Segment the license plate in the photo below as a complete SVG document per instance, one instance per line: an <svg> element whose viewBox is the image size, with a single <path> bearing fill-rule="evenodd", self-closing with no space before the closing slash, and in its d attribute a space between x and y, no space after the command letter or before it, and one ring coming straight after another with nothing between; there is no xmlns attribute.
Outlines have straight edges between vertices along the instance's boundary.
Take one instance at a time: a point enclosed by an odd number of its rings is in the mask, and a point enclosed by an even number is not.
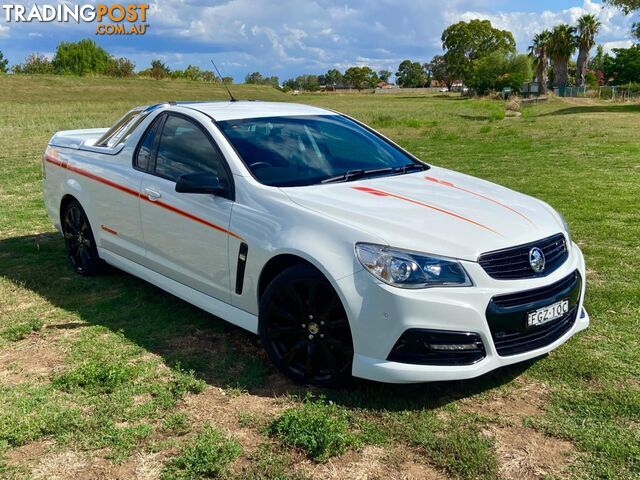
<svg viewBox="0 0 640 480"><path fill-rule="evenodd" d="M550 305L527 313L527 327L535 327L549 322L561 317L569 311L569 301L565 299Z"/></svg>

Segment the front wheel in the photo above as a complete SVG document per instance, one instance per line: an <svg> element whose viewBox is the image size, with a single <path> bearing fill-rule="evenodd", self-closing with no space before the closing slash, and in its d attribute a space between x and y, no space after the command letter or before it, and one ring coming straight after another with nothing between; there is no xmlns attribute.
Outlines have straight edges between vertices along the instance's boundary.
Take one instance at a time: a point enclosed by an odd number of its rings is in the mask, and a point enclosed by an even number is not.
<svg viewBox="0 0 640 480"><path fill-rule="evenodd" d="M62 230L65 241L67 253L71 264L75 271L80 274L85 276L94 275L100 272L102 268L102 262L99 257L93 233L87 216L79 202L72 200L65 207L62 216Z"/></svg>
<svg viewBox="0 0 640 480"><path fill-rule="evenodd" d="M353 358L353 345L348 319L339 297L333 287L317 269L306 265L297 265L282 272L269 284L260 302L259 325L261 339L270 358L281 371L296 382L324 386L337 386L350 377Z"/></svg>

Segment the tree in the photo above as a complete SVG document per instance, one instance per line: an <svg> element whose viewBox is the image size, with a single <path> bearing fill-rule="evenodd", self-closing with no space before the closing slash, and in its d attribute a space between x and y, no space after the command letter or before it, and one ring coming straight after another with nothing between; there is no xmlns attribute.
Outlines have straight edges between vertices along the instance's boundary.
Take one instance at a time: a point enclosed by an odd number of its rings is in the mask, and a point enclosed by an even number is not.
<svg viewBox="0 0 640 480"><path fill-rule="evenodd" d="M104 73L109 63L110 57L106 50L100 47L92 40L86 39L76 42L61 42L57 47L52 63L55 73L64 74L85 75L89 73Z"/></svg>
<svg viewBox="0 0 640 480"><path fill-rule="evenodd" d="M261 73L256 71L246 75L245 78L245 83L247 84L270 85L275 87L279 87L279 80L277 76L263 77Z"/></svg>
<svg viewBox="0 0 640 480"><path fill-rule="evenodd" d="M359 90L366 88L373 88L378 81L377 75L369 66L356 66L346 69L344 76L344 82L348 85Z"/></svg>
<svg viewBox="0 0 640 480"><path fill-rule="evenodd" d="M33 53L27 57L24 63L13 66L12 71L16 74L50 74L54 73L51 61L43 55L38 53Z"/></svg>
<svg viewBox="0 0 640 480"><path fill-rule="evenodd" d="M246 75L245 78L245 83L248 84L261 84L265 81L261 73L256 71Z"/></svg>
<svg viewBox="0 0 640 480"><path fill-rule="evenodd" d="M568 71L568 63L571 56L574 52L576 47L575 38L575 28L565 24L561 24L554 27L552 31L548 48L553 67L553 83L554 87L567 87L569 74Z"/></svg>
<svg viewBox="0 0 640 480"><path fill-rule="evenodd" d="M150 68L144 72L141 73L157 80L163 79L168 77L172 74L170 70L160 59L155 59L151 61Z"/></svg>
<svg viewBox="0 0 640 480"><path fill-rule="evenodd" d="M452 86L455 80L455 78L443 54L434 56L429 64L431 73L433 79L438 81L444 83L449 91L451 91Z"/></svg>
<svg viewBox="0 0 640 480"><path fill-rule="evenodd" d="M396 73L396 81L399 86L405 88L410 88L423 87L429 80L427 75L422 65L418 62L412 62L409 60L404 60L400 64Z"/></svg>
<svg viewBox="0 0 640 480"><path fill-rule="evenodd" d="M8 60L4 58L4 56L3 52L0 51L0 73L4 73L3 74L8 72L8 66L7 68L8 62Z"/></svg>
<svg viewBox="0 0 640 480"><path fill-rule="evenodd" d="M531 79L532 75L532 71L531 58L527 55L510 53L498 50L473 62L466 83L468 87L473 89L478 94L483 95L490 91L499 91L506 87L510 87L514 91L520 91L522 84Z"/></svg>
<svg viewBox="0 0 640 480"><path fill-rule="evenodd" d="M392 73L391 71L384 69L377 71L377 74L380 81L387 83L388 83Z"/></svg>
<svg viewBox="0 0 640 480"><path fill-rule="evenodd" d="M461 21L446 28L442 35L442 42L445 58L452 74L459 79L465 80L470 71L472 62L487 56L496 51L511 53L515 52L515 41L511 32L494 28L488 20L475 19L468 22Z"/></svg>
<svg viewBox="0 0 640 480"><path fill-rule="evenodd" d="M284 87L288 90L296 90L315 91L319 90L320 84L320 76L311 74L312 75L306 74L308 75L301 75L293 79L289 79L283 83Z"/></svg>
<svg viewBox="0 0 640 480"><path fill-rule="evenodd" d="M612 50L615 56L606 56L604 71L606 78L612 79L614 84L619 85L635 82L640 78L640 45L636 45L626 49L618 48Z"/></svg>
<svg viewBox="0 0 640 480"><path fill-rule="evenodd" d="M135 74L134 70L135 68L135 64L127 58L113 58L113 57L109 59L108 64L104 73L109 76L121 78L133 77Z"/></svg>
<svg viewBox="0 0 640 480"><path fill-rule="evenodd" d="M604 57L605 59L604 49L603 45L597 45L596 53L590 61L588 66L590 70L599 71L604 71Z"/></svg>
<svg viewBox="0 0 640 480"><path fill-rule="evenodd" d="M318 79L319 83L328 86L334 86L342 84L344 81L343 74L339 70L335 69L329 69L324 75L320 75Z"/></svg>
<svg viewBox="0 0 640 480"><path fill-rule="evenodd" d="M636 10L640 10L640 0L605 0L605 2L622 9L626 16L627 15Z"/></svg>
<svg viewBox="0 0 640 480"><path fill-rule="evenodd" d="M595 43L595 37L601 25L601 23L594 14L585 14L578 19L577 24L577 35L576 40L579 50L577 65L576 84L580 87L584 86L585 82L585 77L589 61L589 53Z"/></svg>
<svg viewBox="0 0 640 480"><path fill-rule="evenodd" d="M533 60L536 73L536 78L539 85L539 93L544 96L547 92L547 86L548 80L547 73L547 69L549 61L548 56L548 51L550 42L551 34L547 29L535 35L534 36L532 44L529 48L530 55Z"/></svg>

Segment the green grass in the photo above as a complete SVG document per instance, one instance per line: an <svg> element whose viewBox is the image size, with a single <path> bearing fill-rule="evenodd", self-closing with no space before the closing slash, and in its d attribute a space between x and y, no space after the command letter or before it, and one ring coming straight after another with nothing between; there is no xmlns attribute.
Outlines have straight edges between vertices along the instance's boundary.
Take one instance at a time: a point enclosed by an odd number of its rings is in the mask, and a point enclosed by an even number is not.
<svg viewBox="0 0 640 480"><path fill-rule="evenodd" d="M184 447L177 456L172 459L166 466L162 475L163 480L169 480L207 478L223 478L228 469L230 463L242 454L242 447L235 441L227 439L219 430L207 424L202 432L191 442Z"/></svg>
<svg viewBox="0 0 640 480"><path fill-rule="evenodd" d="M550 476L561 478L633 479L640 477L640 351L639 345L640 317L640 140L636 126L640 118L640 105L556 100L523 108L521 117L505 118L502 102L435 95L307 95L291 97L266 87L233 86L237 97L304 102L339 110L370 124L428 162L477 176L543 199L565 215L588 263L586 306L591 316L591 327L542 360L508 368L473 381L417 386L388 386L356 381L345 390L320 392L327 400L313 400L274 372L256 338L128 275L116 272L90 279L74 275L66 262L62 240L54 233L44 212L41 190L41 154L48 139L57 130L111 125L129 107L169 100L225 99L222 87L193 82L0 76L0 341L0 477L30 478L39 460L26 461L19 452L45 441L54 452L74 450L112 465L132 465L146 454L161 453L165 475L202 476L205 470L233 478L302 478L301 455L320 460L330 459L339 474L346 475L341 457L360 459L369 444L388 452L403 452L436 469L446 478L499 478L509 449L486 432L506 427L500 411L478 416L495 396L519 398L526 389L540 389L539 413L510 421L512 426L570 442L575 450L569 465ZM265 442L257 448L242 435L230 441L215 428L236 428ZM384 457L379 460L400 476L400 467ZM202 430L203 419L213 428Z"/></svg>
<svg viewBox="0 0 640 480"><path fill-rule="evenodd" d="M299 448L305 451L313 460L322 461L342 453L348 448L360 444L360 438L351 429L347 412L333 404L322 401L315 401L307 400L301 406L287 409L270 424L268 429L269 433L278 438L284 445Z"/></svg>

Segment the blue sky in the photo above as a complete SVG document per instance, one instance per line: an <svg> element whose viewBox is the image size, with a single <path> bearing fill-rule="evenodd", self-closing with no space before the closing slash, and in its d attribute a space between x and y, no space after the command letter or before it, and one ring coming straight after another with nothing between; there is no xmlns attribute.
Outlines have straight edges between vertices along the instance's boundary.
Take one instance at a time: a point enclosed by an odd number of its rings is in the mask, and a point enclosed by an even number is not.
<svg viewBox="0 0 640 480"><path fill-rule="evenodd" d="M544 0L524 1L502 0L363 0L346 2L342 0L148 0L150 7L148 18L149 30L145 36L95 36L95 24L47 24L6 22L3 10L0 20L0 49L12 64L21 62L29 53L36 52L51 56L58 42L92 38L114 55L131 57L138 69L146 68L152 59L160 58L172 68L185 68L189 63L209 69L212 57L223 73L241 81L247 73L257 70L266 75L277 75L282 80L303 73L322 73L331 68L344 69L353 65L367 64L376 69L395 70L400 61L408 58L424 62L441 52L440 36L446 26L457 21L475 18L490 19L495 26L513 31L519 51L525 51L534 33L562 22L573 22L584 13L596 13L603 24L598 40L606 49L631 45L629 30L634 19L595 0ZM72 3L66 0L44 0L35 3ZM29 5L34 3L3 0L3 4L11 3Z"/></svg>

